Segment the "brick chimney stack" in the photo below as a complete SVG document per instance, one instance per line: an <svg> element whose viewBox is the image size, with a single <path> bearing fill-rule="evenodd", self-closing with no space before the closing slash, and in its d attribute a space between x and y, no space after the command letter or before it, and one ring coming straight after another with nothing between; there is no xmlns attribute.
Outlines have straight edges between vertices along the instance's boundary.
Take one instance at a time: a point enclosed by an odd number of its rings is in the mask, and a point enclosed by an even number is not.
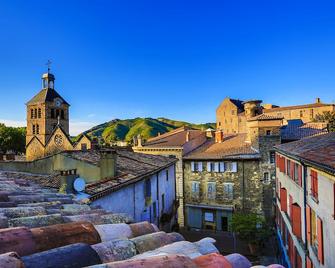
<svg viewBox="0 0 335 268"><path fill-rule="evenodd" d="M77 171L76 169L72 169L70 170L64 170L60 171L60 176L61 174L60 181L61 182L60 185L61 185L59 190L60 192L69 194L74 193L73 182L74 182L77 177L78 179Z"/></svg>
<svg viewBox="0 0 335 268"><path fill-rule="evenodd" d="M222 143L223 141L223 131L221 130L217 130L215 133L215 142L218 143Z"/></svg>
<svg viewBox="0 0 335 268"><path fill-rule="evenodd" d="M186 142L189 142L190 140L190 131L187 131L186 134Z"/></svg>
<svg viewBox="0 0 335 268"><path fill-rule="evenodd" d="M321 99L318 97L317 97L315 102L317 103L321 103Z"/></svg>
<svg viewBox="0 0 335 268"><path fill-rule="evenodd" d="M116 166L117 154L115 150L113 149L103 149L105 150L100 150L100 159L99 163L100 169L100 177L101 179L110 178L116 176Z"/></svg>

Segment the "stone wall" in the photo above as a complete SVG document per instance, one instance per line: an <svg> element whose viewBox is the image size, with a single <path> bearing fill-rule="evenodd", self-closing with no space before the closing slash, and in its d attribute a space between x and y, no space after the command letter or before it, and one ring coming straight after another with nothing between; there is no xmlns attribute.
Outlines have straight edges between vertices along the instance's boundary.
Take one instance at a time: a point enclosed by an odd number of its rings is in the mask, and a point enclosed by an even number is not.
<svg viewBox="0 0 335 268"><path fill-rule="evenodd" d="M191 172L191 160L184 161L184 186L185 204L192 204L212 206L223 206L232 207L239 211L243 210L245 211L260 212L262 208L262 184L260 180L259 161L257 160L253 160L237 161L237 173L228 172L220 173L207 171L207 161L203 161L203 172ZM223 183L234 183L233 192L233 200L224 195ZM207 191L208 183L211 182L216 182L216 195L215 199L209 199ZM199 197L192 196L192 181L200 182L200 190Z"/></svg>

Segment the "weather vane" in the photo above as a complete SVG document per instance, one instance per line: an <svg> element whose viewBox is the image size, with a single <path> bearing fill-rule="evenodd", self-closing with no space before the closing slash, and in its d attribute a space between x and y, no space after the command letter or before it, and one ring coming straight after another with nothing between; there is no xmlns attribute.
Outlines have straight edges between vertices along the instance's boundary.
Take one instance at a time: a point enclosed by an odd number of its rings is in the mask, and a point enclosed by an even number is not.
<svg viewBox="0 0 335 268"><path fill-rule="evenodd" d="M52 63L51 60L48 60L46 64L48 67L48 74L50 71L50 67Z"/></svg>

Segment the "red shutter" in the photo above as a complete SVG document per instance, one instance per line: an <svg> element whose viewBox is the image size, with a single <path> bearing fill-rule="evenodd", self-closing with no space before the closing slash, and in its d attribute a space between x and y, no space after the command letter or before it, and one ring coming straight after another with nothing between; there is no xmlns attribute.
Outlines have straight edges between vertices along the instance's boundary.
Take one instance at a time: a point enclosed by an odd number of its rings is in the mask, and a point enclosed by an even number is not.
<svg viewBox="0 0 335 268"><path fill-rule="evenodd" d="M292 228L293 234L299 238L301 238L301 209L299 205L295 204L293 204L292 207Z"/></svg>
<svg viewBox="0 0 335 268"><path fill-rule="evenodd" d="M280 196L281 210L285 212L287 212L287 190L285 188L281 188L280 191Z"/></svg>
<svg viewBox="0 0 335 268"><path fill-rule="evenodd" d="M311 209L307 204L306 209L306 214L307 230L307 240L310 244L311 242Z"/></svg>
<svg viewBox="0 0 335 268"><path fill-rule="evenodd" d="M292 217L292 209L293 199L291 195L289 195L289 215L292 221L293 218Z"/></svg>
<svg viewBox="0 0 335 268"><path fill-rule="evenodd" d="M300 164L298 167L298 180L299 186L302 186L302 167Z"/></svg>
<svg viewBox="0 0 335 268"><path fill-rule="evenodd" d="M294 168L295 164L292 160L291 162L290 167L290 176L293 181L294 179Z"/></svg>
<svg viewBox="0 0 335 268"><path fill-rule="evenodd" d="M323 243L323 228L322 221L318 216L317 221L317 231L318 249L318 260L323 264L324 264L324 260Z"/></svg>
<svg viewBox="0 0 335 268"><path fill-rule="evenodd" d="M313 267L312 264L311 260L308 255L307 257L306 255L306 268L312 268Z"/></svg>

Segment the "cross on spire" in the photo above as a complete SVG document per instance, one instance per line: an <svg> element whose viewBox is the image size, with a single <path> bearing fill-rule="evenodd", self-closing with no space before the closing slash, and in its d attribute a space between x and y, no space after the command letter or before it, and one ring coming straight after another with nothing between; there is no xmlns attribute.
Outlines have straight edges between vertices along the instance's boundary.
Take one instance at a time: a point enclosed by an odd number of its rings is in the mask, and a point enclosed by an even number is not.
<svg viewBox="0 0 335 268"><path fill-rule="evenodd" d="M50 71L50 67L52 63L51 60L48 60L46 64L48 67L48 74Z"/></svg>

